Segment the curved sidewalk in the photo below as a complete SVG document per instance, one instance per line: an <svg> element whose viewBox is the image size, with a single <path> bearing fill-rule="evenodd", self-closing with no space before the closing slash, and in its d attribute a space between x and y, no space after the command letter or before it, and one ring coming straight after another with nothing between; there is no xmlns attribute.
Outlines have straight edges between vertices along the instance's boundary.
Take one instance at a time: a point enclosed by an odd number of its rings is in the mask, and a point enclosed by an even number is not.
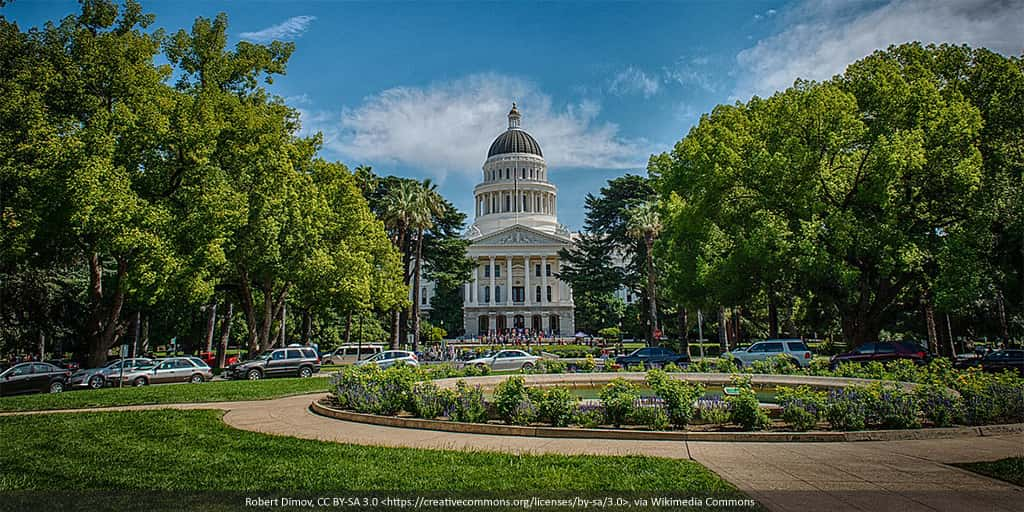
<svg viewBox="0 0 1024 512"><path fill-rule="evenodd" d="M956 439L843 443L738 443L534 438L425 431L354 423L319 416L309 411L309 403L323 394L244 402L131 406L83 410L95 412L168 408L225 410L224 421L232 427L251 431L325 441L397 447L539 453L614 455L642 455L695 460L712 470L772 510L787 511L827 510L831 512L893 510L901 512L983 510L1018 511L1024 499L1024 488L981 476L945 464L991 460L1024 455L1024 434ZM78 411L46 411L53 413Z"/></svg>

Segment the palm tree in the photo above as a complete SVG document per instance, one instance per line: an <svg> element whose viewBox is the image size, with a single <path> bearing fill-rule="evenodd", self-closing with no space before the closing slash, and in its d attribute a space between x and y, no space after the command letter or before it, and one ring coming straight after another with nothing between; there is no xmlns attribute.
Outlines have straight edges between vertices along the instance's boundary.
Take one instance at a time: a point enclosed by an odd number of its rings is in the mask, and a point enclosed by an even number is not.
<svg viewBox="0 0 1024 512"><path fill-rule="evenodd" d="M413 273L413 308L412 312L413 352L418 351L420 339L421 309L420 286L421 280L423 239L424 231L433 227L435 217L443 212L443 202L437 191L437 187L428 178L415 190L415 204L410 213L410 229L416 230L416 249Z"/></svg>
<svg viewBox="0 0 1024 512"><path fill-rule="evenodd" d="M419 184L413 181L402 181L388 191L387 197L380 216L391 233L392 242L402 255L403 267L403 283L409 286L409 267L410 257L407 248L410 227L413 221L414 214L419 202L418 192ZM392 324L391 349L397 349L400 341L400 311L396 308L392 313Z"/></svg>
<svg viewBox="0 0 1024 512"><path fill-rule="evenodd" d="M654 202L646 202L639 205L630 211L627 227L627 233L630 237L644 241L646 253L647 292L649 305L649 320L650 328L647 334L649 344L654 342L657 322L656 289L656 278L653 260L653 244L662 229L661 219Z"/></svg>

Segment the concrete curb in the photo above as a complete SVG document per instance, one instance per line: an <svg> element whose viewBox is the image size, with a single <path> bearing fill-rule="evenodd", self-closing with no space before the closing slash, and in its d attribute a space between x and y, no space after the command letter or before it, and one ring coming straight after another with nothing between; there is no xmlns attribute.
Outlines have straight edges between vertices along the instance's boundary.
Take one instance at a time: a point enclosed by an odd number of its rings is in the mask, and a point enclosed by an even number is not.
<svg viewBox="0 0 1024 512"><path fill-rule="evenodd" d="M839 442L890 441L979 437L1024 433L1024 423L975 427L962 427L844 432L819 431L815 432L700 432L678 431L650 431L611 429L593 429L550 427L538 427L458 422L366 414L332 408L315 399L310 406L310 410L319 415L340 420L391 427L489 435L556 438L679 441L758 442Z"/></svg>

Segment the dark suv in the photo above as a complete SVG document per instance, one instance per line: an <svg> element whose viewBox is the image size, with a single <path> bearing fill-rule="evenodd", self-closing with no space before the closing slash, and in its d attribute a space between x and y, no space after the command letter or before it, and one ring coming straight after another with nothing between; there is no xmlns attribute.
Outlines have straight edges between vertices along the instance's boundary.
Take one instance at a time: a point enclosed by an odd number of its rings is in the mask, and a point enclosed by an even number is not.
<svg viewBox="0 0 1024 512"><path fill-rule="evenodd" d="M623 367L627 367L633 365L642 365L646 368L659 367L668 363L672 363L685 366L690 360L689 356L683 354L679 354L667 348L661 347L642 347L626 355L615 357L615 363Z"/></svg>
<svg viewBox="0 0 1024 512"><path fill-rule="evenodd" d="M309 377L320 371L321 366L319 357L313 348L300 346L268 350L253 359L230 365L224 373L225 378L256 380L272 377Z"/></svg>
<svg viewBox="0 0 1024 512"><path fill-rule="evenodd" d="M865 343L851 351L833 356L830 361L830 368L834 370L839 365L845 363L867 363L873 361L886 362L901 359L908 359L922 365L932 359L925 349L915 342L905 341L903 342L873 342Z"/></svg>

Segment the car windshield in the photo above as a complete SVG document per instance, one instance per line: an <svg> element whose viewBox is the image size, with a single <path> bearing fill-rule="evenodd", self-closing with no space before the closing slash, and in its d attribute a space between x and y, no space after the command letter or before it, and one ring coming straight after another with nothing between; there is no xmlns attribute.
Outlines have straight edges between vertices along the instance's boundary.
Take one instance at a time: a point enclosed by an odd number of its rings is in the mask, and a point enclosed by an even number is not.
<svg viewBox="0 0 1024 512"><path fill-rule="evenodd" d="M272 357L273 351L265 351L257 356L256 359L264 359L268 360Z"/></svg>

